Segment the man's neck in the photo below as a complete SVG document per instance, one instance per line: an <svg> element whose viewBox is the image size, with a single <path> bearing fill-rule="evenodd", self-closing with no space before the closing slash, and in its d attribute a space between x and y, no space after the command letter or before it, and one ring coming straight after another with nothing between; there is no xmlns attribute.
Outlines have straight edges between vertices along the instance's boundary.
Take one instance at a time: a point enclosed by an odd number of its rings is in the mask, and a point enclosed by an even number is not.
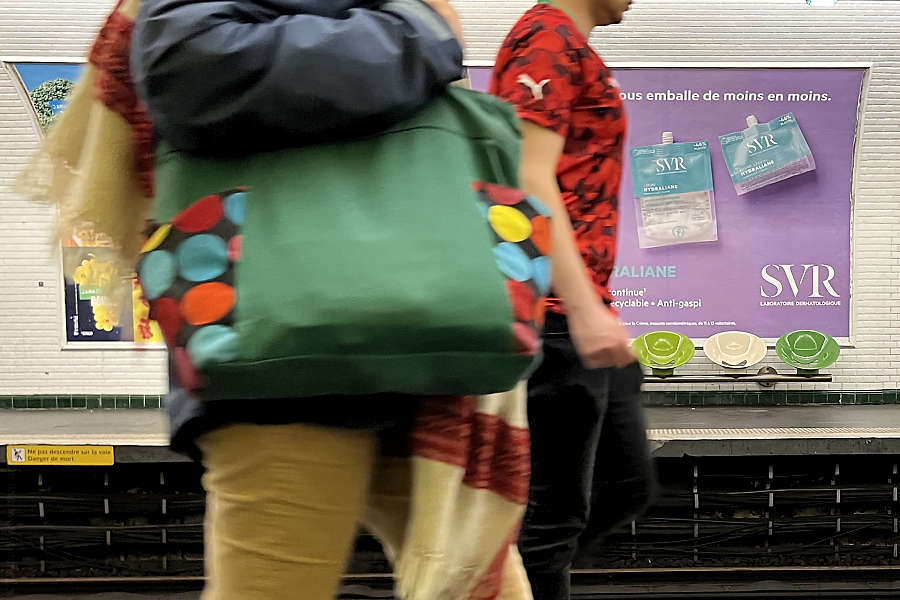
<svg viewBox="0 0 900 600"><path fill-rule="evenodd" d="M590 33L597 24L593 23L587 3L579 0L550 0L546 2L565 11L575 23L577 28L586 38L590 38Z"/></svg>

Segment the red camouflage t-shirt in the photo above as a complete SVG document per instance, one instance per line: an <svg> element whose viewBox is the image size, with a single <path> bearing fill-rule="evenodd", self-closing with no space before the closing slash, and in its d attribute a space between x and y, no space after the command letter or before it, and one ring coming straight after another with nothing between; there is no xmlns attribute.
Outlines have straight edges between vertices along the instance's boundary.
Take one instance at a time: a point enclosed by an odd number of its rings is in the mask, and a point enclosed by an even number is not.
<svg viewBox="0 0 900 600"><path fill-rule="evenodd" d="M558 183L574 229L577 245L598 293L605 301L612 302L608 286L614 263L617 243L618 199L627 122L619 89L608 68L564 11L546 4L539 4L531 9L519 20L505 40L496 60L489 92L515 105L521 118L551 130L565 138L565 146L557 168ZM561 311L559 299L549 299L550 309Z"/></svg>

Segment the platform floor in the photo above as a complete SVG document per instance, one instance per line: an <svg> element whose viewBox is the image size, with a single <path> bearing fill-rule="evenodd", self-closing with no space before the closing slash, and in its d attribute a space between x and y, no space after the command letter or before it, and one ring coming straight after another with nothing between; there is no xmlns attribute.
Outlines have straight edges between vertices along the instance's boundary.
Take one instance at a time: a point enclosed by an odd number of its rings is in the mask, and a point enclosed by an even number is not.
<svg viewBox="0 0 900 600"><path fill-rule="evenodd" d="M661 407L647 409L648 435L654 455L658 457L699 456L741 456L835 454L900 454L900 405L861 406L857 405L839 406L821 406L739 407Z"/></svg>
<svg viewBox="0 0 900 600"><path fill-rule="evenodd" d="M654 453L659 456L699 455L719 455L900 453L900 405L858 406L829 406L758 407L656 407L647 409L648 434ZM0 446L16 444L101 444L117 446L117 460L178 460L177 456L168 452L168 423L163 410L16 410L0 411ZM6 460L4 451L0 460Z"/></svg>

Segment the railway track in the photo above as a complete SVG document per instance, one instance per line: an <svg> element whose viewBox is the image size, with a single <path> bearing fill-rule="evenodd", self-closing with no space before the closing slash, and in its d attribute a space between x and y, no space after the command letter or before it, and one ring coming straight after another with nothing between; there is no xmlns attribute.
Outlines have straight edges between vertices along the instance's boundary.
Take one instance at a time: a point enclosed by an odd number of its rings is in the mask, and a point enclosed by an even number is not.
<svg viewBox="0 0 900 600"><path fill-rule="evenodd" d="M772 600L825 598L844 599L900 598L900 566L863 566L859 567L795 567L616 569L579 570L573 573L572 597L577 600L764 599ZM0 579L0 595L23 600L58 600L87 597L103 600L195 600L203 583L202 577L111 577L107 578L58 578ZM391 579L387 574L354 574L345 578L339 598L343 600L392 600Z"/></svg>

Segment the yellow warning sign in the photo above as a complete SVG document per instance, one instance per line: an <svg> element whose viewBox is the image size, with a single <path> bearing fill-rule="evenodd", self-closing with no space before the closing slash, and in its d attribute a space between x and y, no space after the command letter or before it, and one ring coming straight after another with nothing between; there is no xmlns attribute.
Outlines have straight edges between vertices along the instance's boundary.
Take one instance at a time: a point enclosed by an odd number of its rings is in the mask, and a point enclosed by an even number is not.
<svg viewBox="0 0 900 600"><path fill-rule="evenodd" d="M114 451L113 446L37 445L8 445L6 449L6 461L9 466L29 466L33 465L50 466L108 466L114 464Z"/></svg>

